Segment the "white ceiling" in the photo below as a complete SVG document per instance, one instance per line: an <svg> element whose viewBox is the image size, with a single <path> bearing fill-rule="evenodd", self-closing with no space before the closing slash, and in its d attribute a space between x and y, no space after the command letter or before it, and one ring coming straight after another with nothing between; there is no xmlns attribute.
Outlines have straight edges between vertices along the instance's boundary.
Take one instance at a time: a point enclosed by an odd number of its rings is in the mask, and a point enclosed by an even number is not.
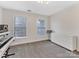
<svg viewBox="0 0 79 59"><path fill-rule="evenodd" d="M14 9L24 11L28 12L26 11L28 10L32 10L31 14L32 13L37 13L43 15L47 15L48 16L53 14L61 10L70 6L71 6L77 2L65 1L50 1L48 5L44 4L41 4L36 1L0 1L0 6L4 8Z"/></svg>

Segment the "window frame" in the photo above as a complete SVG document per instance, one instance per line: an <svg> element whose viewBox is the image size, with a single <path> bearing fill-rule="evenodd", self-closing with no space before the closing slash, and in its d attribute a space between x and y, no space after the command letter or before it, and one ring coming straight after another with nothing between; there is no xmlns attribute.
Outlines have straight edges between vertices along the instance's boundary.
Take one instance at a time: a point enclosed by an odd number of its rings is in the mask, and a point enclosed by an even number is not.
<svg viewBox="0 0 79 59"><path fill-rule="evenodd" d="M26 22L25 27L26 25L26 35L22 37L15 36L15 29L13 29L14 32L14 37L20 38L27 37L27 18L24 16L15 16L13 17L13 21L14 23L13 28L15 27L15 23L16 17L23 17Z"/></svg>
<svg viewBox="0 0 79 59"><path fill-rule="evenodd" d="M44 37L46 35L46 23L45 19L40 17L40 18L37 19L36 24L36 28L37 30L36 30L38 38L39 37ZM43 35L39 34L38 33L38 27L37 23L39 20L43 20L44 22L44 29L45 27L44 31L45 33Z"/></svg>

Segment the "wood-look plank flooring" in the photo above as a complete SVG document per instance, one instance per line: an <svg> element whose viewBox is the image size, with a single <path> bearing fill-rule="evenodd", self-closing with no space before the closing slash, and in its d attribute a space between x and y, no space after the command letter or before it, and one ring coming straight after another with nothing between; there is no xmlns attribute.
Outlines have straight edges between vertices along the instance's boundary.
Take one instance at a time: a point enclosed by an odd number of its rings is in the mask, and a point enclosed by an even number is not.
<svg viewBox="0 0 79 59"><path fill-rule="evenodd" d="M8 52L11 53L15 52L15 55L8 57L11 58L78 58L79 56L79 55L65 49L52 43L49 41L40 41L42 42L31 43L20 45L11 47L10 51Z"/></svg>

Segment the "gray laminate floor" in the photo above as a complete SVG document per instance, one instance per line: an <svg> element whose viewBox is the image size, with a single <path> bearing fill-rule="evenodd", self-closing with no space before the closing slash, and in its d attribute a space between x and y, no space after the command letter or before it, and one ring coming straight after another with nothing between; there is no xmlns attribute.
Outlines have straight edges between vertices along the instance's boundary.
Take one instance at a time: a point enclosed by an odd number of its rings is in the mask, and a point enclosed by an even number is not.
<svg viewBox="0 0 79 59"><path fill-rule="evenodd" d="M11 52L9 53L15 52L15 55L8 57L11 58L61 58L59 57L64 58L68 58L75 57L73 58L78 57L79 57L79 55L69 51L61 47L54 44L49 41L41 41L43 42L30 43L16 46L12 47L11 48L9 52Z"/></svg>

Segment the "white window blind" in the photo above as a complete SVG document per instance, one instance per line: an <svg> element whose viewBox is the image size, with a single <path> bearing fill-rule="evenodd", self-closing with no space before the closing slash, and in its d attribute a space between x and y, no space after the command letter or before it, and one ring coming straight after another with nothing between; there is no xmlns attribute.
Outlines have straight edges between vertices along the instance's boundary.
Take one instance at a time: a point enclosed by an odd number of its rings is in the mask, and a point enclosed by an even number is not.
<svg viewBox="0 0 79 59"><path fill-rule="evenodd" d="M25 17L20 16L16 16L18 17L15 17L14 24L15 22L14 29L15 37L25 37L26 35L26 21Z"/></svg>
<svg viewBox="0 0 79 59"><path fill-rule="evenodd" d="M40 35L45 35L45 21L40 19L37 21L37 34Z"/></svg>

